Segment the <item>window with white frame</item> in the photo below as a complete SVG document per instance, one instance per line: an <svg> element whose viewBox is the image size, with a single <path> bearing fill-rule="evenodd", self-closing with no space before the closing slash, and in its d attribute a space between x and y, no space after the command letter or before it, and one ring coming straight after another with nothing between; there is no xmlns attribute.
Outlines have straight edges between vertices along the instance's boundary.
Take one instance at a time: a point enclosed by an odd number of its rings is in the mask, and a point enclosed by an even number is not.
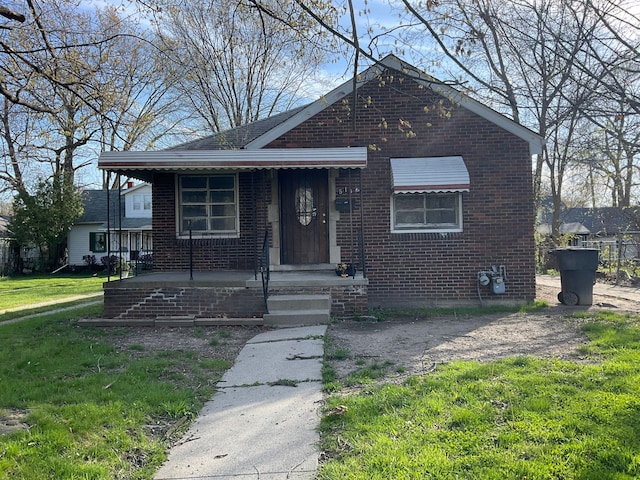
<svg viewBox="0 0 640 480"><path fill-rule="evenodd" d="M178 226L179 234L184 235L191 230L195 234L219 236L237 235L239 232L238 223L237 174L220 174L218 175L182 175L178 177L178 208L179 222Z"/></svg>
<svg viewBox="0 0 640 480"><path fill-rule="evenodd" d="M461 193L399 193L393 195L392 203L393 231L462 231L461 198Z"/></svg>
<svg viewBox="0 0 640 480"><path fill-rule="evenodd" d="M133 210L139 211L140 210L151 210L151 203L152 205L151 195L146 194L144 195L133 195L133 199L132 204Z"/></svg>
<svg viewBox="0 0 640 480"><path fill-rule="evenodd" d="M392 187L391 206L391 232L459 232L463 230L462 211L462 192L469 191L470 183L468 170L461 156L446 157L396 158L390 159Z"/></svg>

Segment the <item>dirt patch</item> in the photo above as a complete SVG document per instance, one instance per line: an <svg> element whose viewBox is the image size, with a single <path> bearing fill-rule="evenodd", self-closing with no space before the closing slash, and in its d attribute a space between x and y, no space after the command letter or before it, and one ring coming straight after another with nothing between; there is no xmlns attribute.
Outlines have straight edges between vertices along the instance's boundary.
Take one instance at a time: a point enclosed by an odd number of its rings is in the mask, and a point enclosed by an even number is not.
<svg viewBox="0 0 640 480"><path fill-rule="evenodd" d="M28 425L23 421L28 414L28 410L12 409L4 409L0 411L0 435L9 434L15 431L27 429Z"/></svg>
<svg viewBox="0 0 640 480"><path fill-rule="evenodd" d="M582 320L567 318L571 313L584 310L593 311L606 309L622 312L640 312L640 303L615 298L594 296L593 306L568 307L559 303L557 299L557 288L541 286L537 292L538 299L547 301L550 306L539 312L520 314L497 314L470 316L461 316L400 318L382 322L366 321L346 321L330 325L328 329L330 348L344 353L338 359L330 361L340 380L367 365L387 365L384 381L400 381L408 376L428 373L439 364L459 360L472 360L487 362L508 357L524 355L582 361L580 349L588 340L581 331ZM342 358L346 352L347 358Z"/></svg>
<svg viewBox="0 0 640 480"><path fill-rule="evenodd" d="M363 322L347 321L335 323L328 327L328 348L347 351L347 358L330 362L341 379L369 364L389 364L383 381L400 381L410 375L426 374L439 364L456 360L474 360L486 362L511 356L528 355L581 361L580 348L588 341L580 330L581 320L566 318L571 313L582 310L595 311L605 309L614 311L640 313L640 302L594 295L593 306L568 307L558 303L556 287L538 286L537 297L548 302L550 307L536 313L420 318L396 318L381 322L367 321ZM196 351L199 358L215 358L233 362L248 340L269 328L265 327L229 327L184 328L120 327L104 328L101 340L112 343L118 352L126 352L134 358L154 352L173 350ZM27 412L20 410L0 410L0 435L28 427L24 421ZM152 434L165 436L175 429L175 420L168 420L150 427Z"/></svg>
<svg viewBox="0 0 640 480"><path fill-rule="evenodd" d="M271 328L266 327L252 326L213 326L211 327L119 327L115 328L105 327L104 331L109 333L108 342L113 344L118 352L125 351L135 356L138 351L140 356L154 352L174 350L193 351L197 352L199 358L215 358L233 362L248 340L260 333Z"/></svg>

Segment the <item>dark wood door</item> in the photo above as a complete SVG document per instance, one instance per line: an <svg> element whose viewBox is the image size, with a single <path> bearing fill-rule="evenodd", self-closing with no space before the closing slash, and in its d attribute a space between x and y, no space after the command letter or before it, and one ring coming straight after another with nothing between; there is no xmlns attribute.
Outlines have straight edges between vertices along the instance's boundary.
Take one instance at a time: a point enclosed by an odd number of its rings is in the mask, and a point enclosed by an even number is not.
<svg viewBox="0 0 640 480"><path fill-rule="evenodd" d="M281 264L307 264L328 263L329 259L328 236L328 175L327 170L282 170L279 175L281 222Z"/></svg>

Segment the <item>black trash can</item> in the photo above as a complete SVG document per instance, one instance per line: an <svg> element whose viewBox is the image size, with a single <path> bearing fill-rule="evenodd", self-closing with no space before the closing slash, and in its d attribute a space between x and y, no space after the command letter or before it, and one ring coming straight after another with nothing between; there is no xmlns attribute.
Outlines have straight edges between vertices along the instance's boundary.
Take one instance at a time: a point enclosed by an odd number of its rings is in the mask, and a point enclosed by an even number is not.
<svg viewBox="0 0 640 480"><path fill-rule="evenodd" d="M556 257L561 278L561 291L558 295L558 300L567 305L591 305L593 300L593 286L595 283L595 274L598 266L599 250L595 249L569 247L550 251L550 253Z"/></svg>

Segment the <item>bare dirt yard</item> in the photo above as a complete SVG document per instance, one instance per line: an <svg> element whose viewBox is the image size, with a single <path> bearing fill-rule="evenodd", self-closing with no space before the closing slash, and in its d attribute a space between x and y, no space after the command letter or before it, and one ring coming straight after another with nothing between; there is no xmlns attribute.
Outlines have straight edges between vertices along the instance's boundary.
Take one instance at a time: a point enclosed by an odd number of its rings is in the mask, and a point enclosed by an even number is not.
<svg viewBox="0 0 640 480"><path fill-rule="evenodd" d="M640 312L640 303L609 297L600 297L594 294L593 305L569 307L559 303L557 299L558 289L539 285L537 292L537 299L548 301L549 307L535 313L524 313L416 318L395 318L380 322L370 321L346 321L329 325L328 335L331 348L347 353L346 358L330 361L340 379L368 364L388 365L385 381L400 381L407 376L426 373L434 369L436 365L456 360L474 360L485 362L512 356L527 355L581 361L579 348L588 341L579 328L583 320L567 318L571 313L584 310L595 311L604 309L622 312Z"/></svg>

